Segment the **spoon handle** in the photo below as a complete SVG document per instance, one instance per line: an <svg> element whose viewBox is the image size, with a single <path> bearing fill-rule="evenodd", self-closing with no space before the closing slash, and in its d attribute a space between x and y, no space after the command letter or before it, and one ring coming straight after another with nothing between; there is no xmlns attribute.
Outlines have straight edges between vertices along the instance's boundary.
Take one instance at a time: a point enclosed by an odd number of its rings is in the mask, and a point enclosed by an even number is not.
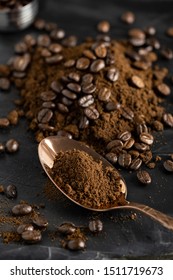
<svg viewBox="0 0 173 280"><path fill-rule="evenodd" d="M141 204L139 204L134 202L130 202L126 205L124 205L120 208L125 208L138 210L139 211L147 215L152 218L158 222L163 226L168 229L173 230L173 217L167 215L163 213L148 206Z"/></svg>

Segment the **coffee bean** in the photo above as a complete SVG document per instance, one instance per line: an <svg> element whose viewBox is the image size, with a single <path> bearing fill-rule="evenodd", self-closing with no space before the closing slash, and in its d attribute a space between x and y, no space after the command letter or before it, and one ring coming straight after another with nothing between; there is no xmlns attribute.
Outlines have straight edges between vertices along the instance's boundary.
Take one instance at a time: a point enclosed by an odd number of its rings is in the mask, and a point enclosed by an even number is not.
<svg viewBox="0 0 173 280"><path fill-rule="evenodd" d="M108 101L110 98L111 94L111 90L110 89L106 87L103 87L99 90L98 94L98 98L99 100L104 102L108 102Z"/></svg>
<svg viewBox="0 0 173 280"><path fill-rule="evenodd" d="M64 67L69 68L74 66L76 62L75 60L71 59L67 60L64 64Z"/></svg>
<svg viewBox="0 0 173 280"><path fill-rule="evenodd" d="M138 151L134 150L130 150L129 153L132 157L134 159L138 158L140 154Z"/></svg>
<svg viewBox="0 0 173 280"><path fill-rule="evenodd" d="M79 129L84 129L88 127L89 123L89 121L86 116L81 116L80 120L79 121Z"/></svg>
<svg viewBox="0 0 173 280"><path fill-rule="evenodd" d="M141 143L137 143L137 141L134 145L134 146L138 151L142 152L148 150L149 146L147 144Z"/></svg>
<svg viewBox="0 0 173 280"><path fill-rule="evenodd" d="M135 19L135 14L134 13L130 11L128 11L124 12L121 16L121 20L126 23L129 24L130 24L134 23Z"/></svg>
<svg viewBox="0 0 173 280"><path fill-rule="evenodd" d="M46 57L45 59L46 63L51 65L54 64L60 63L63 59L63 55L59 54L55 54L57 55L54 55L50 57Z"/></svg>
<svg viewBox="0 0 173 280"><path fill-rule="evenodd" d="M32 207L30 205L26 204L19 204L15 205L12 209L12 213L17 216L30 214L32 211Z"/></svg>
<svg viewBox="0 0 173 280"><path fill-rule="evenodd" d="M152 46L145 46L143 47L142 47L138 49L138 53L140 56L144 56L144 57L140 58L145 60L140 60L143 62L147 62L148 60L147 61L145 56L146 56L151 54L150 53L152 52L153 48Z"/></svg>
<svg viewBox="0 0 173 280"><path fill-rule="evenodd" d="M153 136L151 134L143 132L143 133L140 134L139 137L141 141L142 142L148 145L152 145L154 140Z"/></svg>
<svg viewBox="0 0 173 280"><path fill-rule="evenodd" d="M66 47L75 47L77 45L77 41L78 41L77 37L73 35L69 36L63 39L62 41L62 45Z"/></svg>
<svg viewBox="0 0 173 280"><path fill-rule="evenodd" d="M15 53L20 54L22 54L28 51L28 47L26 43L24 42L21 42L17 43L14 47Z"/></svg>
<svg viewBox="0 0 173 280"><path fill-rule="evenodd" d="M145 39L132 37L132 38L129 39L129 41L133 47L140 47L144 45L145 43Z"/></svg>
<svg viewBox="0 0 173 280"><path fill-rule="evenodd" d="M41 56L45 58L48 57L49 57L53 54L46 48L45 48L41 50Z"/></svg>
<svg viewBox="0 0 173 280"><path fill-rule="evenodd" d="M10 124L10 123L8 119L9 118L0 118L0 128L5 128L9 126Z"/></svg>
<svg viewBox="0 0 173 280"><path fill-rule="evenodd" d="M61 85L56 81L52 81L51 85L50 86L50 87L54 92L59 93L61 92L63 88L62 85Z"/></svg>
<svg viewBox="0 0 173 280"><path fill-rule="evenodd" d="M76 63L76 68L80 70L85 70L89 67L90 63L90 60L88 58L82 57L78 59Z"/></svg>
<svg viewBox="0 0 173 280"><path fill-rule="evenodd" d="M121 150L123 146L123 142L120 140L116 139L111 141L107 144L106 149L109 151L115 149L120 149Z"/></svg>
<svg viewBox="0 0 173 280"><path fill-rule="evenodd" d="M138 170L142 164L142 160L140 158L136 158L134 159L133 159L130 165L130 169L133 170Z"/></svg>
<svg viewBox="0 0 173 280"><path fill-rule="evenodd" d="M41 228L47 227L48 226L48 222L46 218L42 216L39 215L39 216L33 218L32 220L33 224Z"/></svg>
<svg viewBox="0 0 173 280"><path fill-rule="evenodd" d="M105 58L107 54L107 50L105 46L103 45L105 44L101 44L97 45L94 49L95 53L98 58Z"/></svg>
<svg viewBox="0 0 173 280"><path fill-rule="evenodd" d="M85 241L80 238L76 238L76 239L69 240L67 243L67 248L71 250L80 250L85 248L86 246Z"/></svg>
<svg viewBox="0 0 173 280"><path fill-rule="evenodd" d="M43 102L42 105L43 108L54 109L56 107L55 103L54 103L50 101L45 101L47 102Z"/></svg>
<svg viewBox="0 0 173 280"><path fill-rule="evenodd" d="M139 76L135 75L133 75L130 80L131 84L137 88L141 89L145 87L145 85L143 81Z"/></svg>
<svg viewBox="0 0 173 280"><path fill-rule="evenodd" d="M128 33L129 36L133 38L140 39L145 39L146 35L145 34L141 29L137 28L132 28L134 29L130 29Z"/></svg>
<svg viewBox="0 0 173 280"><path fill-rule="evenodd" d="M4 144L0 142L0 154L4 152L5 150L5 145Z"/></svg>
<svg viewBox="0 0 173 280"><path fill-rule="evenodd" d="M68 107L61 103L58 103L57 106L58 110L62 113L68 113L69 111Z"/></svg>
<svg viewBox="0 0 173 280"><path fill-rule="evenodd" d="M30 243L36 243L41 241L42 237L41 232L37 230L32 230L34 231L26 230L28 231L24 231L21 236L22 236L22 239L27 242Z"/></svg>
<svg viewBox="0 0 173 280"><path fill-rule="evenodd" d="M107 160L113 164L115 164L117 162L118 158L116 154L112 152L110 152L105 155L105 156Z"/></svg>
<svg viewBox="0 0 173 280"><path fill-rule="evenodd" d="M129 131L124 131L120 133L119 133L117 137L118 139L124 142L129 141L127 140L131 139L131 132Z"/></svg>
<svg viewBox="0 0 173 280"><path fill-rule="evenodd" d="M151 179L150 175L147 171L143 170L139 170L138 172L137 170L137 177L140 182L144 184L150 184L151 183Z"/></svg>
<svg viewBox="0 0 173 280"><path fill-rule="evenodd" d="M167 171L172 172L173 172L173 161L171 160L165 160L163 164L164 167Z"/></svg>
<svg viewBox="0 0 173 280"><path fill-rule="evenodd" d="M103 229L103 223L100 221L102 220L97 219L89 221L89 225L88 226L90 231L94 233L97 233L102 231Z"/></svg>
<svg viewBox="0 0 173 280"><path fill-rule="evenodd" d="M107 52L106 61L106 65L110 66L111 65L115 64L115 56L114 52L110 51L110 49L108 49Z"/></svg>
<svg viewBox="0 0 173 280"><path fill-rule="evenodd" d="M128 120L132 120L134 117L134 112L128 107L124 107L121 109L121 113L124 118Z"/></svg>
<svg viewBox="0 0 173 280"><path fill-rule="evenodd" d="M10 86L10 82L9 79L5 78L0 78L0 89L3 90L9 90Z"/></svg>
<svg viewBox="0 0 173 280"><path fill-rule="evenodd" d="M62 137L66 137L70 139L74 138L71 136L73 135L68 132L63 130L59 130L57 133L57 136Z"/></svg>
<svg viewBox="0 0 173 280"><path fill-rule="evenodd" d="M47 47L49 46L51 42L50 37L46 34L42 34L38 36L37 41L38 46Z"/></svg>
<svg viewBox="0 0 173 280"><path fill-rule="evenodd" d="M46 24L45 21L46 20L41 19L37 19L34 23L34 27L39 30L43 30L44 29Z"/></svg>
<svg viewBox="0 0 173 280"><path fill-rule="evenodd" d="M150 66L151 68L151 63L144 61L136 61L131 65L134 67L140 70L147 70Z"/></svg>
<svg viewBox="0 0 173 280"><path fill-rule="evenodd" d="M19 119L19 115L17 110L13 110L9 112L7 116L7 117L10 122L10 124L15 125L17 124Z"/></svg>
<svg viewBox="0 0 173 280"><path fill-rule="evenodd" d="M171 127L173 127L173 115L169 113L164 113L163 116L163 120L165 124Z"/></svg>
<svg viewBox="0 0 173 280"><path fill-rule="evenodd" d="M149 38L146 40L146 42L147 44L151 46L156 50L160 49L160 42L158 41L159 40L153 37Z"/></svg>
<svg viewBox="0 0 173 280"><path fill-rule="evenodd" d="M118 157L118 161L119 165L126 168L129 167L130 163L131 165L131 159L132 161L131 156L131 155L127 153L121 153Z"/></svg>
<svg viewBox="0 0 173 280"><path fill-rule="evenodd" d="M99 117L99 113L96 108L92 107L88 107L84 109L84 113L89 119L94 120L98 119Z"/></svg>
<svg viewBox="0 0 173 280"><path fill-rule="evenodd" d="M96 86L92 83L88 84L84 84L82 87L82 92L86 94L90 94L95 92L96 88Z"/></svg>
<svg viewBox="0 0 173 280"><path fill-rule="evenodd" d="M112 82L116 82L118 80L119 76L119 71L114 67L110 67L112 68L109 68L107 72L107 76L108 80Z"/></svg>
<svg viewBox="0 0 173 280"><path fill-rule="evenodd" d="M13 73L13 77L21 79L25 77L26 76L26 72L21 72L13 71L12 75Z"/></svg>
<svg viewBox="0 0 173 280"><path fill-rule="evenodd" d="M64 38L65 36L65 31L62 29L56 29L52 30L52 32L50 33L50 37L55 40L59 40Z"/></svg>
<svg viewBox="0 0 173 280"><path fill-rule="evenodd" d="M72 92L71 91L67 89L63 89L62 92L63 95L68 98L72 100L78 99L77 98L77 97L76 93Z"/></svg>
<svg viewBox="0 0 173 280"><path fill-rule="evenodd" d="M85 96L84 96L80 98L79 98L78 102L80 106L85 108L88 107L94 103L94 99L92 95L87 95Z"/></svg>
<svg viewBox="0 0 173 280"><path fill-rule="evenodd" d="M53 22L45 22L45 30L49 32L50 32L57 29L57 24Z"/></svg>
<svg viewBox="0 0 173 280"><path fill-rule="evenodd" d="M169 60L173 58L173 53L172 49L168 48L163 48L160 50L160 55L161 53L162 57L164 57L164 58Z"/></svg>
<svg viewBox="0 0 173 280"><path fill-rule="evenodd" d="M80 75L76 72L71 72L68 74L68 78L69 78L74 81L77 82L81 81L80 80Z"/></svg>
<svg viewBox="0 0 173 280"><path fill-rule="evenodd" d="M22 224L18 226L17 229L17 233L20 234L21 234L26 231L33 231L34 229L33 225L29 224Z"/></svg>
<svg viewBox="0 0 173 280"><path fill-rule="evenodd" d="M57 231L60 233L65 234L63 235L73 234L77 229L77 227L72 223L65 223L61 224L61 225L57 227Z"/></svg>
<svg viewBox="0 0 173 280"><path fill-rule="evenodd" d="M105 33L109 32L110 28L110 23L108 21L104 20L105 21L100 21L97 26L97 30L100 32Z"/></svg>
<svg viewBox="0 0 173 280"><path fill-rule="evenodd" d="M38 126L39 129L43 131L46 131L53 132L55 129L56 128L45 123L39 123Z"/></svg>
<svg viewBox="0 0 173 280"><path fill-rule="evenodd" d="M65 97L62 97L61 101L66 107L67 105L67 107L72 105L73 103L73 99L70 100L70 99L64 96ZM73 92L73 94L74 94L74 93Z"/></svg>
<svg viewBox="0 0 173 280"><path fill-rule="evenodd" d="M158 85L157 84L156 91L163 96L167 96L170 95L171 91L170 87L164 83L162 83Z"/></svg>
<svg viewBox="0 0 173 280"><path fill-rule="evenodd" d="M113 111L119 110L121 106L119 103L115 103L111 101L109 102L105 105L105 108L108 112Z"/></svg>
<svg viewBox="0 0 173 280"><path fill-rule="evenodd" d="M27 34L24 38L24 42L26 43L28 47L32 47L36 45L36 43L37 43L35 38L33 38L35 37L30 34Z"/></svg>
<svg viewBox="0 0 173 280"><path fill-rule="evenodd" d="M76 93L82 92L81 91L81 86L79 84L75 83L68 83L67 86L68 89L74 91Z"/></svg>
<svg viewBox="0 0 173 280"><path fill-rule="evenodd" d="M149 151L146 151L140 154L140 156L142 160L145 164L147 164L152 160L153 156L151 150L147 150Z"/></svg>
<svg viewBox="0 0 173 280"><path fill-rule="evenodd" d="M173 27L172 26L170 27L166 30L166 34L171 37L173 37Z"/></svg>
<svg viewBox="0 0 173 280"><path fill-rule="evenodd" d="M13 66L15 71L20 72L24 72L27 68L30 63L31 59L31 58L30 54L26 54L28 53L24 54L23 56L19 56L15 57L14 61L13 62Z"/></svg>
<svg viewBox="0 0 173 280"><path fill-rule="evenodd" d="M44 91L46 92L42 92L40 95L40 98L44 101L51 101L55 99L56 99L56 94L52 91Z"/></svg>
<svg viewBox="0 0 173 280"><path fill-rule="evenodd" d="M88 73L88 74L83 75L82 80L82 85L87 84L91 84L94 78L92 74Z"/></svg>
<svg viewBox="0 0 173 280"><path fill-rule="evenodd" d="M56 53L56 54L61 52L62 50L62 46L61 45L57 43L52 43L54 44L50 44L49 49L52 53Z"/></svg>
<svg viewBox="0 0 173 280"><path fill-rule="evenodd" d="M154 36L156 33L156 28L152 26L150 26L146 28L145 31L146 35L149 36Z"/></svg>
<svg viewBox="0 0 173 280"><path fill-rule="evenodd" d="M14 152L18 151L19 147L19 145L18 141L17 141L14 139L10 139L6 142L5 147L7 152L12 153L16 153Z"/></svg>
<svg viewBox="0 0 173 280"><path fill-rule="evenodd" d="M7 186L5 191L6 197L12 199L17 197L17 189L15 185L10 184L10 185Z"/></svg>
<svg viewBox="0 0 173 280"><path fill-rule="evenodd" d="M140 55L135 51L133 50L125 50L125 55L132 60L136 61L140 61L141 59Z"/></svg>
<svg viewBox="0 0 173 280"><path fill-rule="evenodd" d="M94 59L92 60L96 59L96 57L92 51L87 49L83 51L83 55L88 58L90 59Z"/></svg>
<svg viewBox="0 0 173 280"><path fill-rule="evenodd" d="M96 59L98 60L93 61L90 67L91 72L96 73L100 71L105 67L105 63L104 60L100 59Z"/></svg>
<svg viewBox="0 0 173 280"><path fill-rule="evenodd" d="M137 125L137 129L136 127L137 131L137 134L140 135L142 133L148 133L148 128L144 122L143 124L141 124Z"/></svg>
<svg viewBox="0 0 173 280"><path fill-rule="evenodd" d="M154 121L152 125L153 125L153 126L156 131L163 131L164 127L162 123L161 122L156 120L157 121Z"/></svg>
<svg viewBox="0 0 173 280"><path fill-rule="evenodd" d="M37 115L38 121L38 122L43 123L48 123L51 119L53 115L53 114L52 110L51 110L47 108L45 108L41 109L38 113L38 117Z"/></svg>

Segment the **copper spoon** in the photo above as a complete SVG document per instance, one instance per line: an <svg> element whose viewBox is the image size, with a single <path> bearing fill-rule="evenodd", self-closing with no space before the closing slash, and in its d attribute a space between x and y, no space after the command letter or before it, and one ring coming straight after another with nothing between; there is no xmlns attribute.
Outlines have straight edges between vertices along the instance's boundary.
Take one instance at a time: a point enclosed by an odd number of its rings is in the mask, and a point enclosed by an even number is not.
<svg viewBox="0 0 173 280"><path fill-rule="evenodd" d="M120 206L115 206L107 208L99 209L90 208L85 206L74 200L65 193L56 183L51 176L51 170L53 166L55 158L57 153L61 151L65 151L74 149L81 150L86 152L90 155L96 160L101 160L104 167L111 166L114 168L108 161L93 150L84 144L80 142L73 140L69 139L66 137L49 136L51 137L44 138L39 144L38 147L38 153L41 164L46 173L51 180L58 189L69 199L75 203L89 210L98 211L106 211L116 209L134 209L139 211L145 214L154 219L167 229L173 230L173 218L154 209L148 206L141 204L133 202L127 202L127 204ZM121 190L127 197L127 187L124 180L120 175L121 181Z"/></svg>

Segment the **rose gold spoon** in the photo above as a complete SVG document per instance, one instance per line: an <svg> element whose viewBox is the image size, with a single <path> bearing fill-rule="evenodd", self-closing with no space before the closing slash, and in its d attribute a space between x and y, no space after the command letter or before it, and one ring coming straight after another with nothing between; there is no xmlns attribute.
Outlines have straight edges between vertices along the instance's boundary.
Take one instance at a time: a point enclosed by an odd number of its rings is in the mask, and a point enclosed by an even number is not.
<svg viewBox="0 0 173 280"><path fill-rule="evenodd" d="M119 206L115 206L104 208L90 208L85 206L74 200L65 193L56 183L53 179L51 175L51 170L53 166L55 158L58 152L70 150L75 149L84 151L90 155L96 160L101 160L104 167L110 166L114 168L108 161L93 150L84 144L80 142L73 140L69 139L66 137L51 136L44 139L39 143L38 148L38 153L41 164L46 173L51 180L58 189L69 199L75 203L89 210L98 211L106 211L116 209L134 209L140 211L145 214L154 219L167 229L173 230L173 218L158 211L150 207L145 205L127 201L125 205ZM126 198L127 195L127 188L124 179L120 176L121 191L123 192Z"/></svg>

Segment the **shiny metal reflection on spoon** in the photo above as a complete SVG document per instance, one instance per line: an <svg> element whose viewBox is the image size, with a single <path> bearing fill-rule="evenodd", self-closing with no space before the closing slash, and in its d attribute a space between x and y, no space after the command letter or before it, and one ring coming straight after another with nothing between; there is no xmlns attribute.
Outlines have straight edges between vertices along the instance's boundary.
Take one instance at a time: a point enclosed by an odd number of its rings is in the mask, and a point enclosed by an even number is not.
<svg viewBox="0 0 173 280"><path fill-rule="evenodd" d="M104 168L110 166L114 168L107 160L90 148L84 144L78 141L73 140L66 137L51 136L46 138L45 138L39 143L38 148L38 153L41 165L48 176L57 188L69 199L78 205L89 210L102 212L103 211L108 211L116 209L132 209L137 210L147 215L152 218L158 222L163 226L168 229L173 230L173 217L169 216L158 211L148 206L134 202L127 201L127 204L120 206L115 206L107 208L100 209L90 208L85 206L74 200L70 197L64 192L62 190L56 183L53 179L51 175L51 170L53 166L55 158L58 152L70 150L74 149L81 150L87 153L91 156L96 160L101 160ZM127 187L124 179L120 175L121 181L121 190L127 197Z"/></svg>

